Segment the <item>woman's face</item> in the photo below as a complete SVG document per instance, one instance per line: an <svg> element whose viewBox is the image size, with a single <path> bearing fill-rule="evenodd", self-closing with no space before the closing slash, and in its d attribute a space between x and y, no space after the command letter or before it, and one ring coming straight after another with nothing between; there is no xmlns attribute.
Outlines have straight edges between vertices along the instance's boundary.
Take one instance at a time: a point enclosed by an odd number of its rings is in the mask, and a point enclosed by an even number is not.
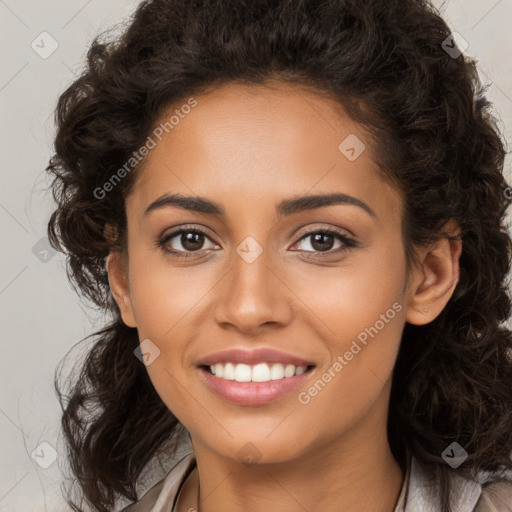
<svg viewBox="0 0 512 512"><path fill-rule="evenodd" d="M128 230L127 296L121 306L125 323L137 327L147 361L147 371L161 399L190 432L195 447L233 458L274 462L290 460L341 440L369 437L385 428L391 375L408 309L405 254L401 231L402 203L399 193L378 176L367 134L327 98L280 82L269 88L230 84L207 94L196 96L193 108L171 107L160 120L164 123L178 110L171 129L154 131L151 136L155 144L126 201ZM178 206L169 201L150 206L165 196L202 198ZM217 363L215 376L202 363ZM333 200L313 198L338 194ZM231 349L241 353L221 354ZM307 365L305 374L297 367ZM245 382L249 378L263 382Z"/></svg>

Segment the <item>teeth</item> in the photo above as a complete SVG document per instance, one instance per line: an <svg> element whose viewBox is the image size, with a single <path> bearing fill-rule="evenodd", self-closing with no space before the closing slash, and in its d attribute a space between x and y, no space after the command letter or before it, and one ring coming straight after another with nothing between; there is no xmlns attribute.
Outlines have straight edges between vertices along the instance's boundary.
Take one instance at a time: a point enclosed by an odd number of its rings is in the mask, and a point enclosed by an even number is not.
<svg viewBox="0 0 512 512"><path fill-rule="evenodd" d="M230 380L234 380L235 378L235 367L232 363L228 363L224 366L223 371L223 375L221 376L225 379Z"/></svg>
<svg viewBox="0 0 512 512"><path fill-rule="evenodd" d="M273 380L278 380L295 376L300 375L306 371L306 366L296 366L289 364L285 366L279 363L274 364L260 363L253 366L242 364L227 363L225 364L218 363L210 366L210 370L213 375L226 380L234 380L238 382L267 382Z"/></svg>
<svg viewBox="0 0 512 512"><path fill-rule="evenodd" d="M296 375L299 375L305 372L307 368L305 366L301 366L297 368L295 372Z"/></svg>
<svg viewBox="0 0 512 512"><path fill-rule="evenodd" d="M284 369L284 377L291 377L295 375L295 370L296 370L294 365L287 365Z"/></svg>
<svg viewBox="0 0 512 512"><path fill-rule="evenodd" d="M275 364L271 367L270 376L271 380L278 380L284 378L284 368L282 364Z"/></svg>
<svg viewBox="0 0 512 512"><path fill-rule="evenodd" d="M234 379L238 382L250 382L251 380L251 368L249 365L243 364L237 364L235 368L234 375Z"/></svg>
<svg viewBox="0 0 512 512"><path fill-rule="evenodd" d="M271 375L269 366L265 363L255 365L252 369L252 374L251 374L253 382L266 382L271 380Z"/></svg>

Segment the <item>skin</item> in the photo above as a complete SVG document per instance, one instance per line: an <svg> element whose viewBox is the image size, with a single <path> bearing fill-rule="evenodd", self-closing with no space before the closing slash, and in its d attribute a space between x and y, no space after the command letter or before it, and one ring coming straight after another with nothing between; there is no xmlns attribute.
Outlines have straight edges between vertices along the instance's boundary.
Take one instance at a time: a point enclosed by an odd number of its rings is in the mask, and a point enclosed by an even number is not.
<svg viewBox="0 0 512 512"><path fill-rule="evenodd" d="M163 401L190 432L197 463L180 494L178 510L263 512L268 510L342 512L358 510L393 511L405 475L391 452L385 431L392 373L405 321L418 325L430 322L441 312L456 286L461 243L443 239L427 248L418 248L418 263L408 275L401 229L403 202L399 192L381 179L373 160L370 140L363 127L353 122L334 100L308 89L278 82L264 86L230 84L196 97L198 104L150 153L125 203L128 223L128 241L125 253L111 253L107 262L110 285L125 324L138 329L140 341L149 338L162 352L146 370ZM235 405L216 395L199 378L196 362L207 354L234 347L248 349L270 346L315 362L315 368L300 390L272 403L256 406ZM397 302L403 307L306 406L298 400L298 392L308 390L365 329L371 326ZM369 205L375 216L352 204L335 204L278 218L274 205L290 197L335 192L345 193ZM159 237L185 225L206 229L208 236L200 249L186 258L172 258L156 246ZM224 206L225 219L168 205L144 216L145 208L164 193L203 196ZM335 229L357 241L357 246L337 251L344 244L334 237L322 254L312 237L301 238L307 228ZM354 162L347 159L337 147L351 133L366 144L366 149ZM254 238L264 251L249 265L235 250L248 235ZM241 461L239 451L249 442L257 448L259 460L250 466ZM166 246L185 252L178 234ZM173 105L161 118L167 120L177 106ZM457 230L451 222L446 229Z"/></svg>

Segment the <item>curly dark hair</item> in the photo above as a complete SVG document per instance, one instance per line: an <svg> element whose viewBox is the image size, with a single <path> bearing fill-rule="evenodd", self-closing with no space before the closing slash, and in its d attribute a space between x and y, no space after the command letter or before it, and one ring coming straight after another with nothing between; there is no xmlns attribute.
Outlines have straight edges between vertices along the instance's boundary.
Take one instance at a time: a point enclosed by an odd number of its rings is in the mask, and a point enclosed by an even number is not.
<svg viewBox="0 0 512 512"><path fill-rule="evenodd" d="M400 191L404 199L403 237L409 264L414 264L415 247L424 246L446 235L442 227L452 218L459 224L463 248L460 260L460 280L446 307L434 321L421 327L406 323L393 375L388 424L389 444L398 461L409 452L431 467L441 486L439 510L450 512L448 474L453 471L439 455L455 440L470 454L458 471L472 479L480 469L495 474L512 469L512 334L505 324L512 311L506 280L510 265L512 243L504 224L508 204L503 169L506 150L472 58L447 54L444 47L452 32L435 7L424 0L147 0L140 3L121 36L95 38L88 51L86 69L59 97L56 112L55 152L46 169L52 177L52 190L57 206L48 223L48 235L53 247L67 254L68 276L79 293L113 316L110 324L94 334L95 342L73 377L62 382L62 372L56 371L56 387L63 410L62 424L72 470L80 487L80 500L67 499L76 512L85 502L99 511L109 511L120 500L137 500L137 485L149 463L162 453L173 454L184 438L185 430L158 396L143 365L132 355L139 342L137 329L125 326L110 290L104 261L110 251L126 249L126 216L123 203L139 167L126 175L110 192L99 199L97 192L143 143L163 110L185 98L231 82L262 84L275 79L329 93L357 121L370 131L380 172ZM112 240L104 232L106 224L114 225L119 238Z"/></svg>

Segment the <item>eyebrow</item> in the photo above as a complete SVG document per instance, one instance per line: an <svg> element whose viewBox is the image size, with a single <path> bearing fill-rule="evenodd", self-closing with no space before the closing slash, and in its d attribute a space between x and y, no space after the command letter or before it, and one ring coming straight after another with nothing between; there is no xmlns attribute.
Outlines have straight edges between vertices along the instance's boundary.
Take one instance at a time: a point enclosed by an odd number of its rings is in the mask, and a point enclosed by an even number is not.
<svg viewBox="0 0 512 512"><path fill-rule="evenodd" d="M375 212L364 202L352 196L342 193L309 195L292 198L281 201L276 207L276 212L279 217L287 216L298 213L336 204L357 206L362 209L372 217L377 218ZM187 210L215 216L221 218L225 218L225 209L220 204L200 196L183 196L180 194L168 194L166 193L150 204L146 209L143 215L145 217L151 212L167 206L176 206Z"/></svg>

